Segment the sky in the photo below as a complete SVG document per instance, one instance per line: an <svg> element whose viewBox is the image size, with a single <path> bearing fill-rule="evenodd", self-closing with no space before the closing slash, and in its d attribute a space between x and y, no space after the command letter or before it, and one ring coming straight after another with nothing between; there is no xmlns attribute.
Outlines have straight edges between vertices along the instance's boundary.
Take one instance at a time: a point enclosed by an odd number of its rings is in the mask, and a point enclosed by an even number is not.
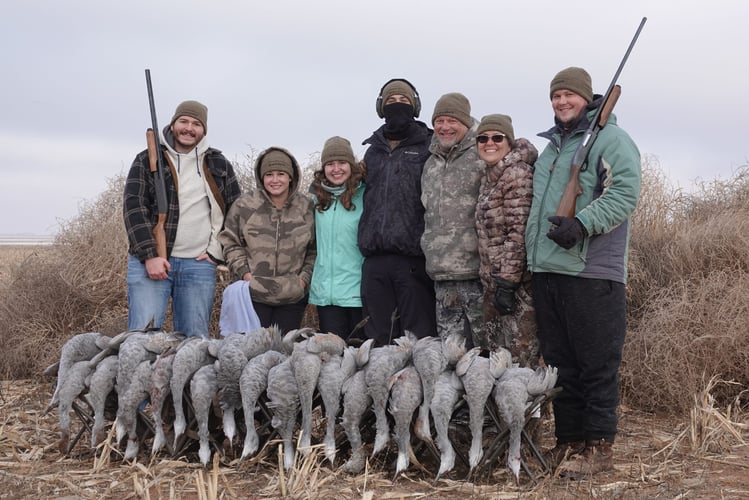
<svg viewBox="0 0 749 500"><path fill-rule="evenodd" d="M208 140L231 160L246 163L246 157L273 145L288 148L303 165L313 158L327 138L336 134L350 139L359 158L366 149L360 143L382 124L375 111L375 100L383 83L394 77L405 78L415 85L422 99L421 119L430 124L435 101L446 92L461 92L469 98L475 119L494 112L512 116L516 137L527 137L541 150L547 142L535 135L553 125L548 84L557 71L569 66L583 66L591 74L595 93L604 93L642 17L649 18L618 81L623 91L615 110L619 125L633 137L643 155L658 163L672 185L688 189L696 181L730 177L749 162L749 68L746 52L749 47L749 1L631 0L624 2L589 0L504 2L500 0L259 1L233 0L194 1L4 0L0 5L0 89L0 234L54 234L106 189L110 180L126 174L136 153L145 148L145 131L150 125L144 70L150 68L160 128L168 123L179 101L195 98L208 106Z"/></svg>

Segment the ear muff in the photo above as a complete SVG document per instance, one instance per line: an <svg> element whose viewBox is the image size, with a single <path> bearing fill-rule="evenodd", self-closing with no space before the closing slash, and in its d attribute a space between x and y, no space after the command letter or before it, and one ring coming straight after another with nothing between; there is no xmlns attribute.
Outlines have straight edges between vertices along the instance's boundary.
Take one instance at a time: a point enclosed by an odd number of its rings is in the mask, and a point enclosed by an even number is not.
<svg viewBox="0 0 749 500"><path fill-rule="evenodd" d="M395 78L386 82L381 88L378 96L376 102L376 109L377 113L380 118L384 118L384 114L382 109L384 104L382 95L384 88L391 83L395 81L401 81L405 83L412 89L414 96L414 118L418 118L421 108L421 103L420 98L418 92L414 86L407 80L402 78Z"/></svg>

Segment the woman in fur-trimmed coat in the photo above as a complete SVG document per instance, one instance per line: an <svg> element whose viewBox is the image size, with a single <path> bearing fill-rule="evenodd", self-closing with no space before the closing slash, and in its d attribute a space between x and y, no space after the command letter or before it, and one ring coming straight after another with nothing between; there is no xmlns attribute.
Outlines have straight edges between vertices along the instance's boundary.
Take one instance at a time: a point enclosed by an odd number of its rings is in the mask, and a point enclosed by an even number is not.
<svg viewBox="0 0 749 500"><path fill-rule="evenodd" d="M494 114L483 117L477 132L477 146L479 155L486 165L481 182L476 211L476 227L479 239L480 277L484 290L483 307L487 331L481 346L490 350L502 345L512 352L514 360L522 366L537 367L539 350L536 332L535 313L530 292L530 279L526 264L525 231L532 198L533 165L538 156L536 148L525 138L515 139L511 119L508 115Z"/></svg>

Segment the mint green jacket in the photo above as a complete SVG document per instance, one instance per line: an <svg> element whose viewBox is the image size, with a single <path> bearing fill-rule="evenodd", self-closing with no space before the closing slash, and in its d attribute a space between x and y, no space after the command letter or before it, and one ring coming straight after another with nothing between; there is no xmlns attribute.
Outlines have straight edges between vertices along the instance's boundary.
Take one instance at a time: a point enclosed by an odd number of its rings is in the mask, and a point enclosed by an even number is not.
<svg viewBox="0 0 749 500"><path fill-rule="evenodd" d="M630 217L639 199L641 179L641 163L638 148L626 132L617 126L616 117L612 114L591 148L586 168L579 176L582 193L577 199L575 216L585 228L587 236L577 245L567 251L546 236L552 225L546 218L555 214L570 173L571 160L595 111L595 100L587 114L573 130L565 134L556 126L538 135L550 141L535 164L532 205L526 230L526 245L529 270L534 273L547 272L596 279L607 279L626 284L629 237Z"/></svg>
<svg viewBox="0 0 749 500"><path fill-rule="evenodd" d="M309 303L321 306L362 307L361 296L361 269L364 258L357 245L357 233L363 206L363 195L365 188L362 182L352 197L353 208L347 210L340 204L338 197L334 197L330 206L322 212L315 209L315 224L317 247L317 254L310 288Z"/></svg>

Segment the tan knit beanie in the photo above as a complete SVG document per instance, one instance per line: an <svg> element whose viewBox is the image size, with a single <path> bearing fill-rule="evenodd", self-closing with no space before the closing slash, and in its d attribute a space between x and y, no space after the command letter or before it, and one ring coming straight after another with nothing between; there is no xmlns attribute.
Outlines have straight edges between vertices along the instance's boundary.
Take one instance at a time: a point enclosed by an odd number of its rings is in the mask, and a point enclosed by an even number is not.
<svg viewBox="0 0 749 500"><path fill-rule="evenodd" d="M555 91L563 89L569 90L581 96L589 103L593 100L593 95L591 79L590 75L583 68L575 67L570 67L560 71L552 80L550 86L550 97Z"/></svg>
<svg viewBox="0 0 749 500"><path fill-rule="evenodd" d="M293 170L293 163L291 158L286 154L280 150L274 149L265 154L261 160L260 169L260 177L262 177L269 172L274 171L281 171L286 173L293 179L294 175Z"/></svg>
<svg viewBox="0 0 749 500"><path fill-rule="evenodd" d="M353 151L350 142L344 138L337 135L326 140L321 155L321 165L323 166L327 163L335 160L346 161L352 166L356 163Z"/></svg>
<svg viewBox="0 0 749 500"><path fill-rule="evenodd" d="M198 101L188 100L179 104L176 109L171 121L170 126L181 116L188 116L196 119L200 121L204 128L204 132L207 136L207 107Z"/></svg>
<svg viewBox="0 0 749 500"><path fill-rule="evenodd" d="M393 80L384 87L381 94L382 96L382 106L384 106L389 98L394 95L399 94L405 96L414 107L415 103L415 98L413 89L403 80Z"/></svg>
<svg viewBox="0 0 749 500"><path fill-rule="evenodd" d="M514 143L514 130L512 124L512 120L510 116L501 114L491 114L485 116L482 118L477 130L477 135L487 131L498 131L504 134L509 141L510 146Z"/></svg>
<svg viewBox="0 0 749 500"><path fill-rule="evenodd" d="M435 106L432 118L432 125L439 116L449 116L458 120L469 128L473 125L473 120L470 115L471 111L470 101L462 94L456 92L443 95L437 102Z"/></svg>

